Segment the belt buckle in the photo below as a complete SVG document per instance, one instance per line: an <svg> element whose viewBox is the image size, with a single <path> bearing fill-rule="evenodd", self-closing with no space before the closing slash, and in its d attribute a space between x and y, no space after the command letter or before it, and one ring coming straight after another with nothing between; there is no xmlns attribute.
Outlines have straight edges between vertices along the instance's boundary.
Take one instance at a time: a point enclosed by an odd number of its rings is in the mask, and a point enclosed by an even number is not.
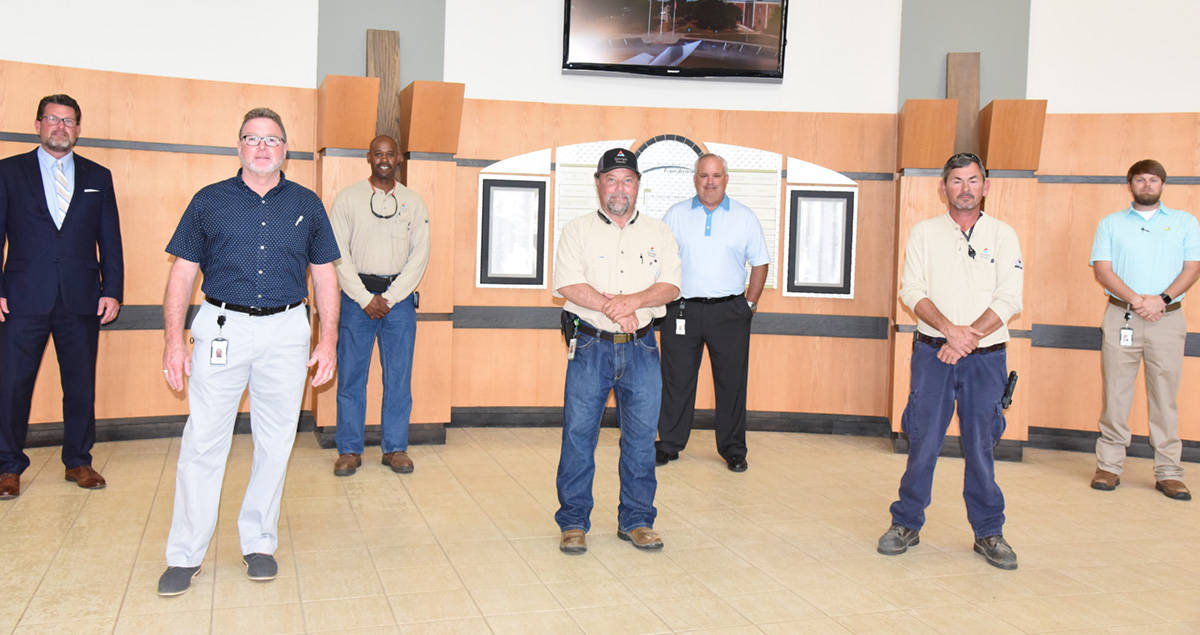
<svg viewBox="0 0 1200 635"><path fill-rule="evenodd" d="M612 341L619 344L622 343L627 343L633 340L633 335L628 333L617 333L613 335Z"/></svg>

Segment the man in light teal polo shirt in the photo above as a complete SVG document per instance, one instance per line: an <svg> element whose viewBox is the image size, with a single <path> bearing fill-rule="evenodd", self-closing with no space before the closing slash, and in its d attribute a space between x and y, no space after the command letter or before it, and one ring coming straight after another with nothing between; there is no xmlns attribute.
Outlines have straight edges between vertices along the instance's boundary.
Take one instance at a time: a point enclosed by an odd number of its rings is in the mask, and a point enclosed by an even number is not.
<svg viewBox="0 0 1200 635"><path fill-rule="evenodd" d="M1137 162L1128 170L1127 179L1134 200L1129 208L1102 218L1096 231L1090 258L1096 279L1110 296L1102 326L1102 358L1104 401L1096 447L1097 469L1091 484L1094 489L1110 491L1119 486L1122 466L1131 438L1128 420L1138 368L1145 360L1145 380L1149 409L1149 440L1154 449L1156 489L1175 500L1191 500L1190 492L1182 480L1182 446L1178 432L1177 395L1181 377L1187 326L1183 312L1179 310L1183 296L1200 275L1200 225L1191 214L1161 205L1160 200L1167 174L1159 162L1149 159Z"/></svg>

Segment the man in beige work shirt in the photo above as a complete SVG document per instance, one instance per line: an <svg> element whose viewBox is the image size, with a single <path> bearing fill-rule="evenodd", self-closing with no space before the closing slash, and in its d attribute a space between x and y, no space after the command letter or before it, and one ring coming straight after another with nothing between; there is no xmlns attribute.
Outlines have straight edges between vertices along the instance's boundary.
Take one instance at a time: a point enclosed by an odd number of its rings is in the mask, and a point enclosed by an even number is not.
<svg viewBox="0 0 1200 635"><path fill-rule="evenodd" d="M602 209L575 219L564 228L556 247L553 294L565 298L563 323L568 342L568 363L565 387L562 445L556 483L560 507L555 516L561 531L560 550L568 554L584 554L593 501L594 456L601 420L609 394L615 392L620 432L618 536L640 549L662 549L662 540L652 528L657 513L652 503L656 492L655 447L661 392L660 360L651 321L665 314L665 304L679 296L681 264L674 236L666 225L635 210L640 178L636 155L627 149L616 148L606 152L599 161L594 180Z"/></svg>
<svg viewBox="0 0 1200 635"><path fill-rule="evenodd" d="M419 195L395 181L400 158L396 141L383 134L372 141L366 158L372 172L369 178L343 189L336 198L329 216L342 257L337 263L337 275L343 293L338 338L337 426L335 439L339 455L333 471L338 476L351 476L361 464L364 442L367 376L375 340L379 342L383 388L381 415L382 463L398 473L413 472L413 463L407 454L409 422L412 407L411 373L416 327L416 287L424 273L429 257L429 221L426 207Z"/></svg>
<svg viewBox="0 0 1200 635"><path fill-rule="evenodd" d="M980 211L989 185L982 161L972 153L954 154L944 165L940 190L947 200L948 212L914 225L907 242L900 297L918 318L911 361L910 395L901 422L910 444L906 470L900 482L899 499L891 505L892 526L878 541L877 552L895 556L918 544L926 507L930 504L933 474L956 403L960 424L960 440L965 463L963 495L975 539L974 550L999 569L1016 569L1017 557L1002 535L1004 498L995 480L993 449L1005 429L1002 400L1007 384L1006 343L1010 337L1005 324L1022 308L1023 267L1017 235L1009 225Z"/></svg>

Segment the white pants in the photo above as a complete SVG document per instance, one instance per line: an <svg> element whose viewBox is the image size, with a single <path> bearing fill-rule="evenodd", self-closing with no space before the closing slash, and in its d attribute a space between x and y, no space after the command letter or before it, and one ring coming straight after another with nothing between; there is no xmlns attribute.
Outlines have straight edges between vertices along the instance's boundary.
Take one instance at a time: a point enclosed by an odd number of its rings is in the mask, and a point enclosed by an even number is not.
<svg viewBox="0 0 1200 635"><path fill-rule="evenodd" d="M178 463L172 523L166 547L167 566L200 566L217 523L221 489L239 402L249 383L252 433L254 448L251 472L238 521L242 554L275 552L277 545L277 526L287 465L295 438L307 367L311 330L304 306L269 316L254 317L228 310L219 335L228 341L227 365L210 364L211 341L218 336L217 320L222 309L203 302L192 324L192 373L188 388L189 417L183 433Z"/></svg>

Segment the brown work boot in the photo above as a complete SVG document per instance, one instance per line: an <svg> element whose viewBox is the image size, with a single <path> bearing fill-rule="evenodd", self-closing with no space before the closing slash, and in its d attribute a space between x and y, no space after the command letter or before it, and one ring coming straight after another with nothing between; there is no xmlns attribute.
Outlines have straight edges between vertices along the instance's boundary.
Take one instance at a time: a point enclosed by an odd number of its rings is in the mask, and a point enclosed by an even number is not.
<svg viewBox="0 0 1200 635"><path fill-rule="evenodd" d="M353 475L362 463L360 454L349 453L347 454L339 454L334 466L334 474L337 476L348 476Z"/></svg>
<svg viewBox="0 0 1200 635"><path fill-rule="evenodd" d="M643 550L657 550L663 548L663 542L658 534L652 528L640 527L627 532L620 530L618 532L618 537L623 540L631 542L637 548Z"/></svg>
<svg viewBox="0 0 1200 635"><path fill-rule="evenodd" d="M390 467L394 472L401 473L411 473L414 469L414 464L405 451L399 451L382 454L382 464Z"/></svg>
<svg viewBox="0 0 1200 635"><path fill-rule="evenodd" d="M570 529L562 532L560 539L560 551L569 555L580 555L587 551L586 535L584 531L580 529Z"/></svg>
<svg viewBox="0 0 1200 635"><path fill-rule="evenodd" d="M1119 475L1114 473L1097 468L1095 473L1091 482L1091 487L1098 490L1111 491L1115 489L1120 483Z"/></svg>
<svg viewBox="0 0 1200 635"><path fill-rule="evenodd" d="M106 487L106 482L104 478L89 465L82 465L77 467L65 470L65 480L75 482L79 487L87 489L100 489Z"/></svg>
<svg viewBox="0 0 1200 635"><path fill-rule="evenodd" d="M20 475L13 473L4 473L0 475L0 500L6 500L18 497L20 493Z"/></svg>
<svg viewBox="0 0 1200 635"><path fill-rule="evenodd" d="M1172 499L1186 501L1191 499L1190 491L1182 481L1178 480L1169 479L1156 481L1156 489L1160 491L1167 497Z"/></svg>

